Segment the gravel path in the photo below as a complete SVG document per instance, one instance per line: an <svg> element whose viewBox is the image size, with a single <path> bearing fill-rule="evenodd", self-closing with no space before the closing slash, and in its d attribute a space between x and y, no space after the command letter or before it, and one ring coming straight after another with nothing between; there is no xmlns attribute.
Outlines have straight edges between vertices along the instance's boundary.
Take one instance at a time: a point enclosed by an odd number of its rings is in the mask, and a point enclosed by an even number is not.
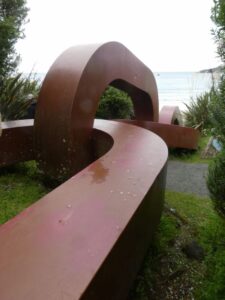
<svg viewBox="0 0 225 300"><path fill-rule="evenodd" d="M178 161L169 161L168 163L167 178L167 182L166 187L168 190L186 193L196 194L200 196L209 196L209 195L205 180L207 173L208 165L200 163L186 163Z"/></svg>

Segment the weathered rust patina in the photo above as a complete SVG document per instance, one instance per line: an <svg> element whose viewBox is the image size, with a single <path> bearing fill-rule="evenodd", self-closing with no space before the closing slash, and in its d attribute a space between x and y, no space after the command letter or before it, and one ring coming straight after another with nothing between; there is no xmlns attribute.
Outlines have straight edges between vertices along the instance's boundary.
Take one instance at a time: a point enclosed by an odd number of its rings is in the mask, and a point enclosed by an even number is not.
<svg viewBox="0 0 225 300"><path fill-rule="evenodd" d="M155 124L169 128L164 133L179 126L158 123L158 100L156 84L152 72L125 47L117 43L108 43L103 45L85 46L72 48L63 53L55 62L48 73L42 87L39 98L33 134L32 121L21 121L17 127L7 124L13 133L12 141L7 141L8 147L21 143L20 147L26 155L21 160L33 158L33 151L43 170L53 178L71 177L67 181L18 215L0 227L0 299L9 300L52 300L59 299L100 300L104 299L115 300L124 300L135 277L160 219L164 197L168 151L165 143L161 138L151 131ZM114 121L93 120L100 96L109 83L128 92L133 100L136 118L133 125ZM13 148L12 162L18 161L18 155ZM22 139L18 140L15 131L18 126ZM6 137L7 128L4 128L1 139ZM5 151L1 143L0 152Z"/></svg>
<svg viewBox="0 0 225 300"><path fill-rule="evenodd" d="M136 275L153 234L159 221L163 205L165 182L167 154L167 148L163 141L156 135L142 128L117 122L99 120L95 123L95 128L108 134L113 141L113 146L106 154L27 209L16 217L0 227L0 299L11 300L69 299L125 299L131 284Z"/></svg>
<svg viewBox="0 0 225 300"><path fill-rule="evenodd" d="M128 120L121 120L123 119L119 120L118 121L129 124L135 125L149 130L155 133L163 139L169 148L181 148L185 149L196 150L198 146L199 137L200 135L199 131L189 127L185 127L172 124L161 123L157 122L146 121Z"/></svg>
<svg viewBox="0 0 225 300"><path fill-rule="evenodd" d="M145 120L158 121L158 97L155 79L151 71L123 45L115 42L111 42L101 45L93 45L74 47L67 50L57 59L50 69L44 81L38 101L35 122L35 137L37 156L41 168L50 176L63 176L67 177L88 165L92 160L92 154L89 150L89 140L92 129L96 111L100 97L108 85L111 84L127 91L132 98L136 119L141 120Z"/></svg>
<svg viewBox="0 0 225 300"><path fill-rule="evenodd" d="M0 138L0 167L10 165L18 162L31 160L34 159L33 135L33 120L17 120L19 121L14 121L2 122L1 127L2 125L2 135Z"/></svg>

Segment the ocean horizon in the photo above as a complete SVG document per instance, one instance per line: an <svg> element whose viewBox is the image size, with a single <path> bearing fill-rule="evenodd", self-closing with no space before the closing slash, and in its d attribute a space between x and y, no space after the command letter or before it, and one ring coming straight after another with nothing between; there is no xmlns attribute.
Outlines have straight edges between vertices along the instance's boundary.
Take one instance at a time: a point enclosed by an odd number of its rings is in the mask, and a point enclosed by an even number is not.
<svg viewBox="0 0 225 300"><path fill-rule="evenodd" d="M166 105L178 106L183 112L186 108L185 104L189 104L192 99L196 99L196 97L210 90L213 84L213 81L216 82L219 80L219 74L213 74L209 73L193 72L159 72L154 74L156 79L158 91L159 99L159 107Z"/></svg>
<svg viewBox="0 0 225 300"><path fill-rule="evenodd" d="M209 91L213 83L213 79L216 83L219 78L219 74L214 73L213 78L211 73L191 72L154 72L158 90L159 102L159 108L161 109L163 105L178 106L182 112L186 109L185 104L189 104L191 100L204 93L205 92ZM36 77L43 81L46 74L44 73L35 73Z"/></svg>

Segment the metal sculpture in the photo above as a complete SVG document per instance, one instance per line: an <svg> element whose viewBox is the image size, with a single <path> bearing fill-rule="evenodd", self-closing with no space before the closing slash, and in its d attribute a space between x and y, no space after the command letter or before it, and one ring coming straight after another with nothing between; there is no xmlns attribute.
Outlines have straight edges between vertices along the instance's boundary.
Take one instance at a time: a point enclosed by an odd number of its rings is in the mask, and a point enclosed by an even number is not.
<svg viewBox="0 0 225 300"><path fill-rule="evenodd" d="M39 98L33 136L33 124L17 127L22 140L17 140L24 155L21 160L35 156L43 170L54 178L69 177L71 178L20 214L0 227L0 299L8 300L73 299L105 299L120 300L125 299L159 221L163 206L168 149L162 139L149 130L115 121L93 120L99 97L109 83L125 90L132 96L137 124L147 122L158 124L158 106L157 89L152 72L127 49L119 43L108 43L100 46L79 47L70 49L57 59L50 70L43 84ZM12 145L17 136L11 122L12 139L8 146ZM0 151L2 151L1 139L7 139L7 129L3 127L3 135L0 139ZM13 162L19 161L17 153L13 149L11 157ZM165 126L181 127L175 125L161 124ZM6 164L10 161L5 158L2 162ZM34 147L32 143L34 137Z"/></svg>
<svg viewBox="0 0 225 300"><path fill-rule="evenodd" d="M49 299L125 299L131 284L137 272L160 218L163 204L166 171L167 149L163 141L156 135L144 129L135 126L131 126L117 122L98 120L95 124L96 130L104 131L113 141L113 145L109 152L83 170L10 221L0 227L0 299L8 300Z"/></svg>
<svg viewBox="0 0 225 300"><path fill-rule="evenodd" d="M128 120L118 120L118 121L129 124L135 125L149 130L155 133L159 136L164 140L168 147L173 148L183 148L192 150L198 148L199 133L198 131L192 128L174 125L175 124L165 124L157 122L146 121Z"/></svg>
<svg viewBox="0 0 225 300"><path fill-rule="evenodd" d="M182 126L181 112L178 107L172 106L163 106L159 114L159 122L154 122L147 120L148 121L130 120L118 120L118 121L129 124L135 125L149 130L155 133L161 137L166 143L168 147L173 148L181 148L193 150L193 149L197 149L198 145L199 136L199 132L193 128L187 127Z"/></svg>
<svg viewBox="0 0 225 300"><path fill-rule="evenodd" d="M182 120L181 113L179 109L179 107L175 106L163 106L160 112L159 117L159 123L165 124L182 125Z"/></svg>
<svg viewBox="0 0 225 300"><path fill-rule="evenodd" d="M158 121L158 100L157 89L155 79L151 71L123 45L115 42L112 42L101 45L97 45L83 46L71 48L64 52L55 62L49 71L45 79L39 96L35 121L35 138L37 157L41 168L51 177L68 177L74 173L81 170L92 161L92 154L89 150L89 140L99 99L101 95L109 84L119 87L128 92L132 99L134 107L135 115L137 120L143 120Z"/></svg>
<svg viewBox="0 0 225 300"><path fill-rule="evenodd" d="M0 165L1 167L13 164L19 162L26 161L34 159L33 135L33 120L20 120L16 121L2 122L2 135L0 138Z"/></svg>

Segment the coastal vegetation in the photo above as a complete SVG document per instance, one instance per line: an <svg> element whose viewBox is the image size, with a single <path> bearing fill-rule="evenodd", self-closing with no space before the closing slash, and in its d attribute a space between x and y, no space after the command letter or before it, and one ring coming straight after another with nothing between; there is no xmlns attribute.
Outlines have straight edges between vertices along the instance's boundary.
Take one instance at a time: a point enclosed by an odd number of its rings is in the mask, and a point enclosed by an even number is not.
<svg viewBox="0 0 225 300"><path fill-rule="evenodd" d="M131 119L134 114L132 101L131 99L126 92L120 90L109 85L102 95L99 104L96 114L96 118L107 119Z"/></svg>
<svg viewBox="0 0 225 300"><path fill-rule="evenodd" d="M217 212L225 217L225 175L224 171L225 167L225 66L220 66L221 77L218 84L213 83L210 91L198 96L194 101L192 98L191 104L186 105L187 109L184 113L184 116L186 125L199 129L203 135L213 136L221 151L211 162L208 170L207 183L211 199L213 200L214 206ZM214 0L214 5L212 9L212 19L217 27L213 31L214 38L217 43L217 53L225 65L225 0Z"/></svg>
<svg viewBox="0 0 225 300"><path fill-rule="evenodd" d="M217 44L217 52L221 59L224 64L225 62L225 1L223 0L214 0L214 5L212 9L212 12L211 17L216 26L212 31L216 42Z"/></svg>
<svg viewBox="0 0 225 300"><path fill-rule="evenodd" d="M24 26L27 21L28 8L26 6L26 0L2 0L0 3L0 73L0 113L2 116L2 120L12 120L24 117L27 113L27 111L31 104L37 96L39 89L39 81L29 74L26 78L21 74L16 71L20 61L20 56L16 51L15 46L18 40L24 38Z"/></svg>
<svg viewBox="0 0 225 300"><path fill-rule="evenodd" d="M195 98L197 99L191 99L190 103L189 104L185 104L186 108L186 109L183 113L184 118L186 126L195 128L199 130L202 134L206 134L212 127L211 115L210 114L212 103L214 103L216 96L216 92L214 88L211 88L211 90L200 95Z"/></svg>
<svg viewBox="0 0 225 300"><path fill-rule="evenodd" d="M18 73L17 75L5 78L3 81L0 91L0 110L2 117L2 121L22 119L25 118L28 113L29 108L33 102L37 98L40 88L39 82L37 79L33 78L31 74L27 77L23 77L21 73Z"/></svg>
<svg viewBox="0 0 225 300"><path fill-rule="evenodd" d="M215 208L219 213L225 217L225 175L224 171L225 163L225 68L224 68L218 88L216 93L216 97L213 102L211 109L211 117L213 130L213 134L219 142L222 149L221 153L213 160L209 168L207 182L211 197L214 203ZM213 32L215 39L217 43L217 51L223 63L225 63L225 0L214 0L214 6L212 9L212 19L215 23L216 27Z"/></svg>
<svg viewBox="0 0 225 300"><path fill-rule="evenodd" d="M5 78L7 78L13 74L18 65L20 60L20 56L16 51L15 46L18 40L24 38L24 26L27 21L26 17L27 17L28 10L26 6L26 0L1 0L0 3L0 50L1 48L0 55L0 88Z"/></svg>

